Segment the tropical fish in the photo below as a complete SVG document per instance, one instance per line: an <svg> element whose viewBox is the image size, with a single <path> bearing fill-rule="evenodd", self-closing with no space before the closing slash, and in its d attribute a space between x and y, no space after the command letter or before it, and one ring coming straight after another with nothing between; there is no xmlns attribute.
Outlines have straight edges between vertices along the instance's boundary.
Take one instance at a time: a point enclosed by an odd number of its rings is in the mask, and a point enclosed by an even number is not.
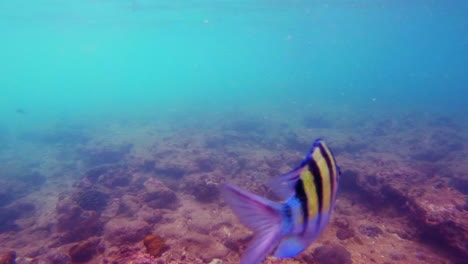
<svg viewBox="0 0 468 264"><path fill-rule="evenodd" d="M275 257L282 258L294 257L304 250L320 236L329 221L335 202L340 174L340 170L331 151L322 139L316 139L310 151L298 167L274 180L272 184L272 189L281 198L283 202L274 202L229 184L224 184L223 193L226 201L243 224L254 232L253 238L241 258L241 264L259 264L273 251Z"/></svg>

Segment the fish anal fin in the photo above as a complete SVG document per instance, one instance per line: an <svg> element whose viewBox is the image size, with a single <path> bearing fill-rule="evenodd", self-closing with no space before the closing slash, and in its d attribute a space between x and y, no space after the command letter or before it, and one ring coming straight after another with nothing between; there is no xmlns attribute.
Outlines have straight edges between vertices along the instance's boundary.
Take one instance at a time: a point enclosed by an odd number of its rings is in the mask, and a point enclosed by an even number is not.
<svg viewBox="0 0 468 264"><path fill-rule="evenodd" d="M283 205L266 199L232 185L225 184L223 190L223 194L227 203L231 206L234 212L242 223L254 232L253 238L247 247L241 259L241 264L259 264L276 248L282 237L282 211Z"/></svg>
<svg viewBox="0 0 468 264"><path fill-rule="evenodd" d="M303 251L307 246L299 237L295 236L291 236L291 237L284 238L279 245L274 254L276 258L288 258L293 257L297 255Z"/></svg>
<svg viewBox="0 0 468 264"><path fill-rule="evenodd" d="M240 264L259 264L276 248L278 244L281 240L281 231L278 225L264 230L264 232L256 233L244 252L241 258Z"/></svg>
<svg viewBox="0 0 468 264"><path fill-rule="evenodd" d="M280 226L282 219L281 212L282 206L281 204L271 201L237 187L226 183L223 188L223 193L225 200L230 206L241 222L250 229L255 232L261 233L264 229L268 229L272 226Z"/></svg>

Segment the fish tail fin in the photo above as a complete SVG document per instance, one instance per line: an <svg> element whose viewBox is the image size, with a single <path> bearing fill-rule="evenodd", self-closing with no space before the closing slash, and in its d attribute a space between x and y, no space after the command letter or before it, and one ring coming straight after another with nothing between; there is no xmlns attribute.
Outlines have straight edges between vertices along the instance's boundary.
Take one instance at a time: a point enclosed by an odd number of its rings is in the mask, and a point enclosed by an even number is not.
<svg viewBox="0 0 468 264"><path fill-rule="evenodd" d="M240 221L254 232L254 237L246 249L241 259L241 264L256 264L260 263L276 248L283 236L282 223L282 205L278 203L268 200L234 186L225 184L223 192L226 202L230 205Z"/></svg>

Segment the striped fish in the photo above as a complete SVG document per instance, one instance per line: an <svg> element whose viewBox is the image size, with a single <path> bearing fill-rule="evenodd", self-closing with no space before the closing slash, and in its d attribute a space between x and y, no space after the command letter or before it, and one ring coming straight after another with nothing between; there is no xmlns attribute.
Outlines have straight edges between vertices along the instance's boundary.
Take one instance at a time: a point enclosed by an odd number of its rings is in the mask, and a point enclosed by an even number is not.
<svg viewBox="0 0 468 264"><path fill-rule="evenodd" d="M306 157L298 167L274 180L271 186L284 202L279 203L268 200L229 184L225 184L223 191L226 202L230 205L240 221L254 232L254 237L246 249L241 259L241 264L259 264L271 253L280 258L294 257L304 250L319 237L329 221L331 213L334 207L340 174L340 170L331 151L321 139L317 139Z"/></svg>

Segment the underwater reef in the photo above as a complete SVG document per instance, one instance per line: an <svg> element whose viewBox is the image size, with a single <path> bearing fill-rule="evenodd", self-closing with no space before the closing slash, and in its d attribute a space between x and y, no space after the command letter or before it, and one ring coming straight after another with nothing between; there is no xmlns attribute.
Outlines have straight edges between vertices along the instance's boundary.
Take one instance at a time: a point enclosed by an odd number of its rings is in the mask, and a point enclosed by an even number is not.
<svg viewBox="0 0 468 264"><path fill-rule="evenodd" d="M46 264L97 263L119 264L134 263L236 263L252 236L251 232L241 225L222 199L219 185L229 182L270 199L278 199L267 184L270 180L290 170L300 162L315 137L323 136L335 153L342 171L336 208L322 237L302 254L290 259L266 258L265 264L307 263L314 264L344 264L373 263L382 264L415 263L461 264L468 256L468 201L467 132L450 119L438 117L423 121L414 117L379 119L372 120L359 127L349 125L347 120L333 120L325 114L300 117L295 124L284 125L281 120L269 120L253 117L223 119L218 130L186 126L165 130L127 126L120 128L127 133L117 133L112 137L88 132L69 144L57 144L75 135L68 129L41 141L57 158L40 166L25 160L22 170L19 161L1 173L11 175L0 179L0 263L42 263ZM137 133L132 139L132 131L150 131L145 137Z"/></svg>

